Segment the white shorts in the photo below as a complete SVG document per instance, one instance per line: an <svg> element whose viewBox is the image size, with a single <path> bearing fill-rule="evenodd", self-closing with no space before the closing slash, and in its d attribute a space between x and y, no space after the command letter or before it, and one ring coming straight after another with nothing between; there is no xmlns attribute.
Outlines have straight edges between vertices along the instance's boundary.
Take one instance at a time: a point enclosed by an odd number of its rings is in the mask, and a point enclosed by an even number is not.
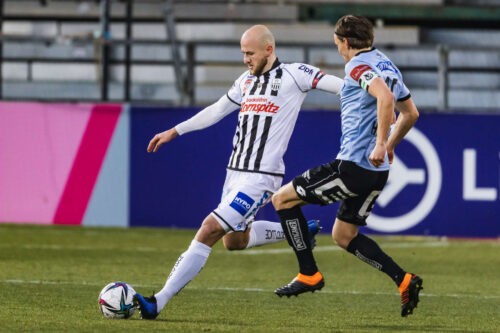
<svg viewBox="0 0 500 333"><path fill-rule="evenodd" d="M253 221L258 210L270 201L272 194L280 188L283 178L278 176L229 170L227 170L221 201L217 208L212 212L212 216L219 222L226 232L239 231L245 231L249 223Z"/></svg>

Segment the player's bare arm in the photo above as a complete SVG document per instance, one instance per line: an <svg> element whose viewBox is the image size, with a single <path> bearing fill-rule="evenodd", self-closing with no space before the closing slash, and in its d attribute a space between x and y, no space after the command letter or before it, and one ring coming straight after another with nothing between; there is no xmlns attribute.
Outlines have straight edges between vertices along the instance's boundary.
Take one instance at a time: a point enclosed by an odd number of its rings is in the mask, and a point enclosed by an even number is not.
<svg viewBox="0 0 500 333"><path fill-rule="evenodd" d="M419 113L411 97L408 100L402 101L396 103L396 109L400 112L398 117L394 128L387 142L387 152L391 164L394 156L394 151L395 147L404 137L413 126L419 117Z"/></svg>
<svg viewBox="0 0 500 333"><path fill-rule="evenodd" d="M339 95L340 95L342 89L343 83L343 79L340 78L333 75L325 74L322 78L318 83L317 85L317 89L318 89Z"/></svg>
<svg viewBox="0 0 500 333"><path fill-rule="evenodd" d="M376 77L371 83L368 91L373 97L377 98L377 133L376 144L369 158L371 163L376 167L378 167L384 163L385 155L387 152L387 143L386 145L387 138L394 113L394 96L385 83L380 77Z"/></svg>
<svg viewBox="0 0 500 333"><path fill-rule="evenodd" d="M163 144L168 142L178 136L178 133L175 127L166 131L156 134L151 140L148 145L147 150L149 153L153 152L157 152L158 150Z"/></svg>
<svg viewBox="0 0 500 333"><path fill-rule="evenodd" d="M182 135L189 132L203 129L216 123L239 107L239 104L237 104L224 95L216 102L205 108L189 119L166 131L156 134L149 143L147 150L149 152L157 152L161 145L170 141L179 135Z"/></svg>

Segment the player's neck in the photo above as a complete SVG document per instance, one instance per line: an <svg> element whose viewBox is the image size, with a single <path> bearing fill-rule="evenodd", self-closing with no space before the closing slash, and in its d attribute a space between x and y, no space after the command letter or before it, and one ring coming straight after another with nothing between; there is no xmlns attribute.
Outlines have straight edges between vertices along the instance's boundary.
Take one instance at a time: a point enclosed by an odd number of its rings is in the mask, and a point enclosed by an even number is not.
<svg viewBox="0 0 500 333"><path fill-rule="evenodd" d="M276 60L276 56L274 55L272 55L272 56L268 58L268 61L265 67L263 68L262 73L266 73L267 72L271 69L273 65Z"/></svg>
<svg viewBox="0 0 500 333"><path fill-rule="evenodd" d="M347 61L347 62L351 60L354 57L360 53L372 50L372 49L371 45L370 47L359 49L355 49L351 48L348 50Z"/></svg>

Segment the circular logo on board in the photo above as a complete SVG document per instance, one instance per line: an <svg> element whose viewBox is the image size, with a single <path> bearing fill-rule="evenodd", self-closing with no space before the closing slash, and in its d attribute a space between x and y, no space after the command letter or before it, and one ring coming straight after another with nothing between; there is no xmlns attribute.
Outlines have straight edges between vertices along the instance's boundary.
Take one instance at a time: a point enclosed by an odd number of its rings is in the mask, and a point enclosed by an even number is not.
<svg viewBox="0 0 500 333"><path fill-rule="evenodd" d="M424 134L415 128L413 128L404 138L417 149L423 157L426 167L425 169L411 169L406 166L403 161L395 156L389 175L388 181L384 189L377 200L377 204L383 208L389 204L408 184L425 184L427 175L427 184L425 192L419 203L410 211L402 215L394 217L383 217L372 213L367 220L368 227L381 232L396 232L408 229L420 223L430 212L436 203L441 189L442 181L442 171L440 161L437 153L433 145Z"/></svg>

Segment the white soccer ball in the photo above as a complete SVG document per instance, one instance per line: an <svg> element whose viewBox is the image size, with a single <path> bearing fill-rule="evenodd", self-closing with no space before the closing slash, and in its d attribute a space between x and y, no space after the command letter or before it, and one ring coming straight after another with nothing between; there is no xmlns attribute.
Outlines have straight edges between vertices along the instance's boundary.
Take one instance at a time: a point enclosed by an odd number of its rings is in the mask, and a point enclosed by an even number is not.
<svg viewBox="0 0 500 333"><path fill-rule="evenodd" d="M136 293L134 289L131 286L124 282L119 281L117 282L111 282L103 288L99 295L99 306L102 313L106 318L125 319L133 315L136 309L133 302L133 297Z"/></svg>

